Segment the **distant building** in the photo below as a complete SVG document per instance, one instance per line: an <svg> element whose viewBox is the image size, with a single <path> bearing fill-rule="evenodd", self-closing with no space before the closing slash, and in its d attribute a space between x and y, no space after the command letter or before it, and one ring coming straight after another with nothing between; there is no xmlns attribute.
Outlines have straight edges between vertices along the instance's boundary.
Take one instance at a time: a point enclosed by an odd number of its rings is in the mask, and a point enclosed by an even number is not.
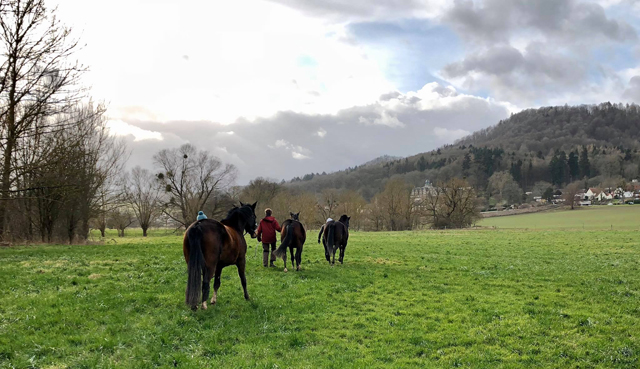
<svg viewBox="0 0 640 369"><path fill-rule="evenodd" d="M585 194L585 198L591 200L595 198L597 196L603 191L597 188L589 188L587 192Z"/></svg>
<svg viewBox="0 0 640 369"><path fill-rule="evenodd" d="M412 200L417 201L424 199L429 194L435 195L436 194L436 190L435 188L429 180L426 180L424 186L422 187L416 187L412 190L411 195Z"/></svg>

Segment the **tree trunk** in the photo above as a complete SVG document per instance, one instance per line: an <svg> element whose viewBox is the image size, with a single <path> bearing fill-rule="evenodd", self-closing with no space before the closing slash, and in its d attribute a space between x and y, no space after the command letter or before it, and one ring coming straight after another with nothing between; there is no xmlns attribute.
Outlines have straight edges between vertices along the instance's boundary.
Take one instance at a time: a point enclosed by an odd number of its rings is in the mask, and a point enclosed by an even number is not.
<svg viewBox="0 0 640 369"><path fill-rule="evenodd" d="M147 237L147 231L148 227L142 227L143 233L143 237Z"/></svg>
<svg viewBox="0 0 640 369"><path fill-rule="evenodd" d="M4 160L2 172L2 182L0 204L0 239L3 239L6 221L5 220L7 213L7 207L9 199L11 168L11 162L15 141L12 134L13 128L12 130L13 125L11 121L13 115L10 108L8 120L9 125L8 134L9 136L7 140L4 152Z"/></svg>

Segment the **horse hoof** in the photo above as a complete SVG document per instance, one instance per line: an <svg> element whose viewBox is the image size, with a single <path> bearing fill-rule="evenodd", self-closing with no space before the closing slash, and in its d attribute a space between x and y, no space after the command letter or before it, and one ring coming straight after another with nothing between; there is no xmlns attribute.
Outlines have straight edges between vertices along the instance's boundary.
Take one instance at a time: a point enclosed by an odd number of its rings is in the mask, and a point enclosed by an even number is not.
<svg viewBox="0 0 640 369"><path fill-rule="evenodd" d="M302 269L298 266L296 269L296 271L300 271Z"/></svg>
<svg viewBox="0 0 640 369"><path fill-rule="evenodd" d="M245 300L250 301L250 299L249 295L245 295Z"/></svg>
<svg viewBox="0 0 640 369"><path fill-rule="evenodd" d="M197 305L193 305L195 306L191 306L191 310L195 312L196 310L197 312Z"/></svg>
<svg viewBox="0 0 640 369"><path fill-rule="evenodd" d="M284 268L284 272L288 272L287 268Z"/></svg>
<svg viewBox="0 0 640 369"><path fill-rule="evenodd" d="M207 304L206 302L202 302L202 310L207 310Z"/></svg>

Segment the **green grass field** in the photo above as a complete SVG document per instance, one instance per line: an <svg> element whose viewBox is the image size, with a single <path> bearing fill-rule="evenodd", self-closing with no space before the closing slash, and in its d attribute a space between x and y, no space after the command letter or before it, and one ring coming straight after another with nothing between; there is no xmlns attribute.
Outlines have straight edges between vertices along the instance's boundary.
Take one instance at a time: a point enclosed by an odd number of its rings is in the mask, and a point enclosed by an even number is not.
<svg viewBox="0 0 640 369"><path fill-rule="evenodd" d="M251 240L247 273L250 302L244 301L235 267L225 268L217 306L193 313L183 302L187 275L179 236L116 239L117 244L86 246L41 246L0 248L0 368L197 368L214 367L237 368L421 368L425 367L512 368L637 368L640 364L640 244L637 231L559 231L469 230L384 233L352 233L344 265L329 268L319 245L309 242L303 256L303 271L283 273L281 268L262 268Z"/></svg>
<svg viewBox="0 0 640 369"><path fill-rule="evenodd" d="M543 229L548 230L552 229L599 230L640 230L640 205L619 205L615 206L598 206L579 208L572 210L559 210L528 214L510 216L486 218L476 224L485 227L532 229Z"/></svg>

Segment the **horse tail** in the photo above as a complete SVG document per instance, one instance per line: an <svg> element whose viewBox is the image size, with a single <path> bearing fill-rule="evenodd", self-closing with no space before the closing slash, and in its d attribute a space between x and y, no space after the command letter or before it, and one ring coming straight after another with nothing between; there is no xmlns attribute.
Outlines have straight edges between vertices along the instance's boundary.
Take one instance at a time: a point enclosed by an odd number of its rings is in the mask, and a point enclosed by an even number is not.
<svg viewBox="0 0 640 369"><path fill-rule="evenodd" d="M192 307L196 306L201 302L202 294L202 273L205 266L204 256L203 255L201 245L203 237L203 233L199 223L197 223L188 229L187 234L189 245L188 279L186 291L186 304Z"/></svg>
<svg viewBox="0 0 640 369"><path fill-rule="evenodd" d="M327 251L331 252L333 249L335 242L335 223L328 225L327 245Z"/></svg>
<svg viewBox="0 0 640 369"><path fill-rule="evenodd" d="M277 249L274 254L277 257L284 257L286 256L286 252L287 246L288 248L291 243L293 238L293 227L294 223L292 221L287 227L287 232L285 237L281 244Z"/></svg>

